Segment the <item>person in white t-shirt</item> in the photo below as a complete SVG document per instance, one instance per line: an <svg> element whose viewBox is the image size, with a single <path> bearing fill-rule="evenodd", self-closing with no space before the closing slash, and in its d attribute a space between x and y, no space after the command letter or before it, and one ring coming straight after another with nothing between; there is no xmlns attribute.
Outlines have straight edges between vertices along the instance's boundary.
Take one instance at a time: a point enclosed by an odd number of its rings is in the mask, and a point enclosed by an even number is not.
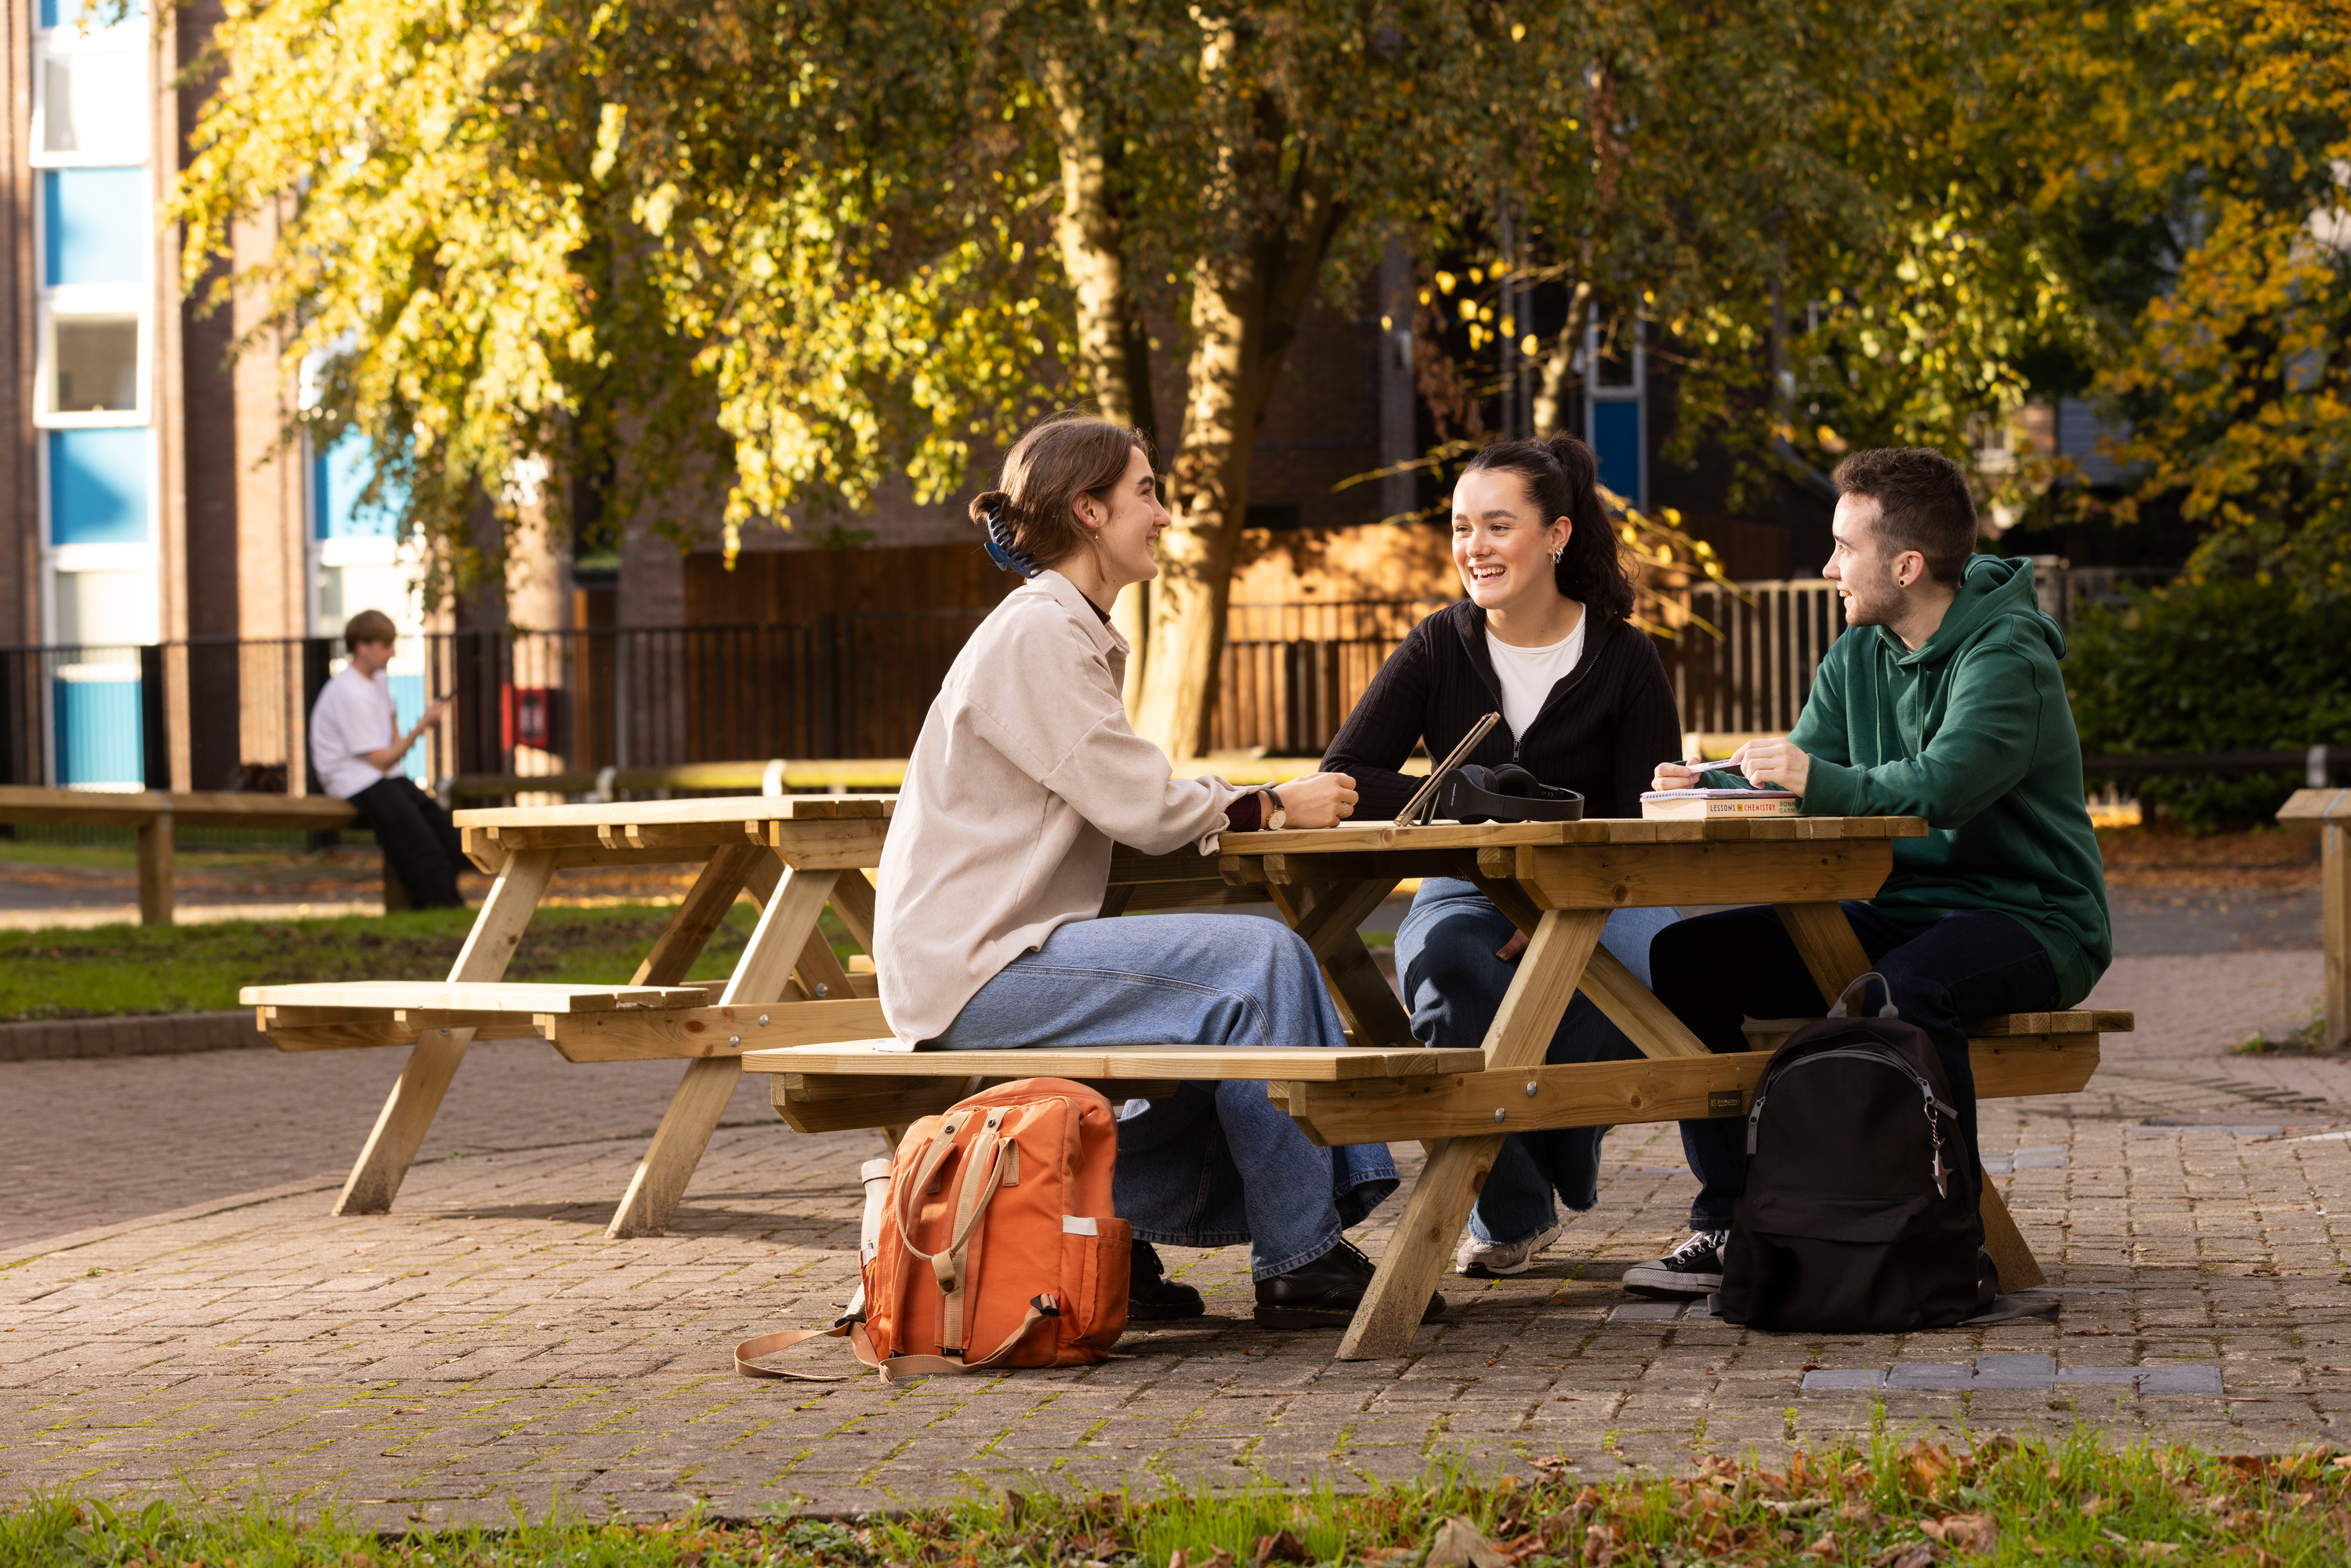
<svg viewBox="0 0 2351 1568"><path fill-rule="evenodd" d="M1543 784L1579 791L1588 818L1636 817L1656 765L1680 755L1677 707L1655 645L1630 621L1635 593L1597 486L1596 458L1583 442L1562 435L1545 442L1507 441L1485 447L1464 468L1452 496L1452 554L1466 598L1417 625L1374 679L1324 757L1324 768L1356 779L1364 818L1393 815L1418 782L1400 770L1416 747L1444 758L1488 712L1504 719L1465 760L1489 768L1515 763ZM1425 877L1395 936L1394 961L1416 1038L1441 1048L1480 1045L1512 981L1527 939L1476 883L1455 877ZM1595 1204L1603 1128L1568 1128L1508 1136L1480 1192L1455 1265L1471 1278L1521 1274L1562 1232L1558 1203L1581 1211ZM1589 1062L1638 1055L1621 1030L1579 994L1546 1049L1547 1062ZM1677 917L1673 909L1625 908L1612 914L1601 943L1646 984L1649 941Z"/></svg>
<svg viewBox="0 0 2351 1568"><path fill-rule="evenodd" d="M350 619L344 634L351 660L320 692L310 714L309 742L313 765L324 791L350 801L378 839L392 870L419 908L463 906L455 881L463 859L460 837L441 804L401 771L400 762L426 729L447 709L447 699L435 700L405 736L401 733L386 669L394 655L397 628L387 615L371 609Z"/></svg>

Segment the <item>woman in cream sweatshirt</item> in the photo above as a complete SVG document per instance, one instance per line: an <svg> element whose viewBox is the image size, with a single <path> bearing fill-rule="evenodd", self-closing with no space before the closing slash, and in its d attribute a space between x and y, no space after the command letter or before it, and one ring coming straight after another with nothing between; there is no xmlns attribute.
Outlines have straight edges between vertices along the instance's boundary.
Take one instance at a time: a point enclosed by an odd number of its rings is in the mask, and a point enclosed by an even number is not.
<svg viewBox="0 0 2351 1568"><path fill-rule="evenodd" d="M1134 433L1097 418L1061 414L1029 431L1005 458L1001 485L972 504L997 563L1027 578L985 621L952 665L914 748L881 864L874 949L883 1007L895 1036L911 1050L1178 1043L1340 1048L1344 1034L1307 944L1278 922L1243 915L1176 914L1100 919L1113 845L1214 854L1220 831L1336 825L1354 805L1353 779L1324 773L1258 792L1213 778L1176 779L1165 755L1130 728L1122 697L1127 649L1108 612L1122 587L1156 576L1153 544L1167 523L1146 447ZM1395 1189L1397 1177L1384 1145L1318 1149L1255 1082L1185 1083L1174 1096L1130 1103L1121 1124L1115 1202L1137 1237L1131 1315L1145 1320L1193 1316L1204 1311L1196 1291L1165 1281L1151 1241L1204 1248L1249 1243L1258 1322L1278 1327L1343 1326L1360 1301L1373 1267L1342 1235Z"/></svg>

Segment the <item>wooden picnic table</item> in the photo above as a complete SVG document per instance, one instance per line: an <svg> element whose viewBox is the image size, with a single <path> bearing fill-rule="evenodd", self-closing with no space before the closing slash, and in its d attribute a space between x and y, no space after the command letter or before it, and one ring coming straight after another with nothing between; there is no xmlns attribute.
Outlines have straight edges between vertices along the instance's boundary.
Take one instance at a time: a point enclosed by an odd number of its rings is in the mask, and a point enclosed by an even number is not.
<svg viewBox="0 0 2351 1568"><path fill-rule="evenodd" d="M477 1034L544 1037L569 1061L679 1060L686 1063L681 1082L606 1231L614 1239L655 1233L665 1228L737 1082L744 1050L873 1037L886 1031L872 976L848 974L817 924L828 904L860 945L872 948L872 892L861 869L877 865L894 796L745 797L465 810L455 814L468 858L496 879L446 980L249 987L240 993L274 1044L289 1051L402 1044L411 1053L333 1208L337 1215L387 1212L468 1046ZM702 869L665 927L624 985L505 984L502 977L556 872L577 866L695 863ZM687 984L684 978L738 896L747 891L761 908L757 925L731 975L722 983Z"/></svg>
<svg viewBox="0 0 2351 1568"><path fill-rule="evenodd" d="M1599 820L1559 823L1381 825L1228 835L1220 868L1232 883L1262 883L1295 929L1309 939L1359 1041L1409 1039L1407 1016L1372 964L1355 925L1405 877L1452 876L1476 883L1530 938L1484 1044L1485 1071L1437 1085L1293 1083L1274 1090L1294 1117L1327 1144L1380 1135L1433 1140L1369 1292L1338 1351L1342 1360L1402 1354L1507 1133L1744 1113L1765 1052L1716 1056L1599 941L1610 913L1621 907L1772 904L1823 996L1832 998L1871 967L1840 902L1874 897L1891 871L1893 841L1928 833L1920 818L1788 818L1730 821ZM2077 1089L2095 1066L2098 1019L2076 1013L2053 1030L2049 1014L2001 1021L1996 1051L2061 1060L2037 1062L2040 1082ZM1545 1051L1576 990L1582 989L1649 1060L1546 1067ZM1989 1248L2010 1291L2044 1281L1996 1190L1987 1183L1981 1207Z"/></svg>
<svg viewBox="0 0 2351 1568"><path fill-rule="evenodd" d="M773 1075L773 1099L789 1123L805 1131L903 1124L944 1110L991 1075L1066 1076L1133 1096L1183 1079L1259 1080L1318 1144L1422 1139L1429 1154L1339 1355L1356 1360L1403 1354L1507 1133L1743 1114L1771 1046L1803 1020L1756 1020L1746 1053L1712 1054L1598 939L1616 907L1772 904L1824 995L1834 997L1870 966L1839 902L1875 896L1891 870L1893 840L1925 836L1922 820L1795 818L1731 822L1593 821L1572 823L1375 825L1225 835L1213 878L1197 854L1115 853L1103 913L1196 908L1268 898L1316 954L1353 1043L1343 1051L1179 1046L905 1053L862 1040L760 1051L745 1069ZM1406 878L1435 874L1476 882L1531 938L1482 1049L1435 1051L1413 1040L1406 1013L1360 937L1358 924ZM1970 1030L1978 1098L2076 1091L2096 1070L2101 1034L2131 1029L2129 1013L2074 1010L1977 1020ZM1640 1061L1546 1066L1546 1048L1576 990L1583 989L1644 1053ZM2042 1284L2043 1274L1990 1184L1981 1203L1988 1243L2008 1291Z"/></svg>

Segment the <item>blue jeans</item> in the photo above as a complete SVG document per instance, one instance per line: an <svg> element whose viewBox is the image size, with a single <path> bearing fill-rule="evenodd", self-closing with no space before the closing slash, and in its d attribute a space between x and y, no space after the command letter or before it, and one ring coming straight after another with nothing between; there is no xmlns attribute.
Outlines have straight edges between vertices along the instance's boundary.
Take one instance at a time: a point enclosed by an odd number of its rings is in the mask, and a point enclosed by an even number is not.
<svg viewBox="0 0 2351 1568"><path fill-rule="evenodd" d="M2061 998L2048 951L2021 922L2002 914L1976 911L1949 913L1922 925L1897 924L1866 902L1842 904L1867 957L1886 979L1899 1017L1926 1033L1945 1069L1973 1169L1979 1171L1976 1107L1966 1023L1993 1014L2054 1009L2079 998ZM1657 937L1653 950L1656 996L1712 1051L1719 1053L1750 1050L1740 1028L1743 1019L1820 1017L1834 998L1823 998L1773 909L1755 906L1719 912L1680 923ZM1701 1187L1690 1212L1693 1230L1728 1229L1746 1179L1745 1117L1683 1122L1685 1152ZM1876 986L1855 1002L1864 1013L1880 1005Z"/></svg>
<svg viewBox="0 0 2351 1568"><path fill-rule="evenodd" d="M1019 956L977 993L934 1044L945 1049L1185 1043L1339 1048L1347 1042L1313 956L1303 940L1277 921L1215 915L1175 914L1081 921L1057 927L1040 948ZM1318 1148L1255 1081L1190 1082L1120 1121L1114 1207L1144 1240L1202 1248L1249 1242L1253 1280L1265 1281L1322 1257L1396 1187L1397 1176L1385 1145Z"/></svg>
<svg viewBox="0 0 2351 1568"><path fill-rule="evenodd" d="M1495 955L1517 928L1474 883L1452 878L1425 879L1395 937L1395 956L1416 1039L1439 1048L1480 1048L1517 968ZM1469 1218L1470 1233L1483 1242L1516 1242L1536 1235L1556 1224L1553 1193L1579 1212L1596 1203L1598 1157L1606 1128L1586 1127L1507 1135ZM1638 1050L1580 990L1573 998L1545 1054L1551 1064L1637 1058ZM1602 943L1646 985L1650 938L1679 917L1671 908L1633 908L1612 913Z"/></svg>

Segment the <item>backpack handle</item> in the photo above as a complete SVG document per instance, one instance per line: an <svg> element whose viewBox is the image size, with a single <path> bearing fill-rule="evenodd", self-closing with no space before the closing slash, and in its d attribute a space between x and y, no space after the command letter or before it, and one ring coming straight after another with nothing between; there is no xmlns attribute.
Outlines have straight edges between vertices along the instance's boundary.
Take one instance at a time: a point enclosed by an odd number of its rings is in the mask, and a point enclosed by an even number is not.
<svg viewBox="0 0 2351 1568"><path fill-rule="evenodd" d="M1890 985L1882 974L1873 969L1858 977L1847 985L1827 1014L1831 1018L1845 1018L1849 1016L1847 1001L1872 978L1877 981L1886 1000L1876 1015L1882 1018L1898 1018L1898 1010L1892 1000Z"/></svg>

